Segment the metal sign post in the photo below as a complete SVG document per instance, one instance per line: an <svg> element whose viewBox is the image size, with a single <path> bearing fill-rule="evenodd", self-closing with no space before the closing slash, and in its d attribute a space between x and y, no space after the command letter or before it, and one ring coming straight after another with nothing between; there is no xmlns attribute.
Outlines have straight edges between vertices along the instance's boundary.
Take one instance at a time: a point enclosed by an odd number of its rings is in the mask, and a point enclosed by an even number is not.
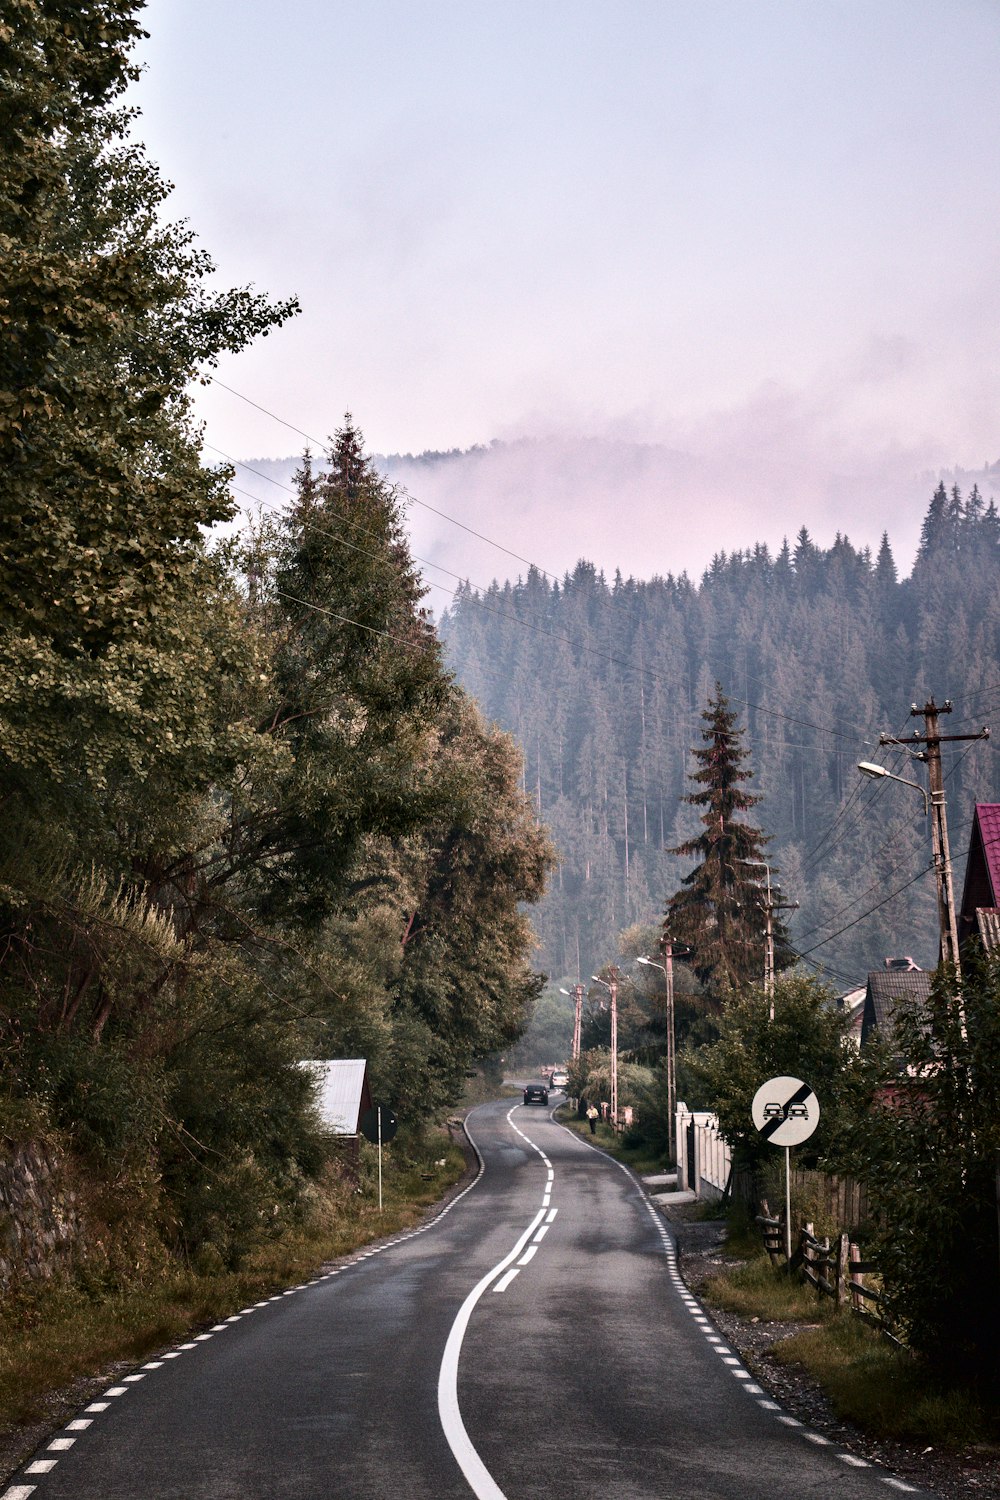
<svg viewBox="0 0 1000 1500"><path fill-rule="evenodd" d="M769 1144L785 1148L786 1168L785 1198L786 1204L785 1223L786 1259L791 1262L791 1227L790 1148L808 1139L815 1131L820 1115L819 1101L809 1085L794 1077L780 1076L766 1081L757 1091L752 1102L751 1111L754 1125Z"/></svg>
<svg viewBox="0 0 1000 1500"><path fill-rule="evenodd" d="M382 1147L384 1140L387 1144L394 1138L397 1128L397 1118L391 1109L381 1104L377 1104L365 1113L360 1122L361 1131L369 1141L378 1146L378 1183L379 1213L383 1212Z"/></svg>

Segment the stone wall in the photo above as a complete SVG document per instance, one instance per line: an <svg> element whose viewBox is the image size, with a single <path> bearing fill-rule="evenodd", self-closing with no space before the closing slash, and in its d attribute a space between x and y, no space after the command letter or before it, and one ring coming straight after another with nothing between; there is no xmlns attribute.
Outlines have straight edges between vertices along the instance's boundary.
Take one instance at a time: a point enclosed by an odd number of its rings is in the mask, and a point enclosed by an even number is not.
<svg viewBox="0 0 1000 1500"><path fill-rule="evenodd" d="M21 1278L46 1279L71 1269L81 1253L83 1242L83 1220L77 1195L67 1181L62 1158L53 1147L37 1142L16 1143L0 1138L0 1291Z"/></svg>

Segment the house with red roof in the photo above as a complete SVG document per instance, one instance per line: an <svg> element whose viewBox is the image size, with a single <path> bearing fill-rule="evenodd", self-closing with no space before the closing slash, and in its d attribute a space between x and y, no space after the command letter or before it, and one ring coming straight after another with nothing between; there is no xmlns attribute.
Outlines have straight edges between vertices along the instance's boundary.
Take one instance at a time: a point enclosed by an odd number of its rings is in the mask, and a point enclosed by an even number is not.
<svg viewBox="0 0 1000 1500"><path fill-rule="evenodd" d="M1000 952L1000 804L980 804L976 803L963 894L958 916L958 937L960 950L973 940L978 940L987 953Z"/></svg>

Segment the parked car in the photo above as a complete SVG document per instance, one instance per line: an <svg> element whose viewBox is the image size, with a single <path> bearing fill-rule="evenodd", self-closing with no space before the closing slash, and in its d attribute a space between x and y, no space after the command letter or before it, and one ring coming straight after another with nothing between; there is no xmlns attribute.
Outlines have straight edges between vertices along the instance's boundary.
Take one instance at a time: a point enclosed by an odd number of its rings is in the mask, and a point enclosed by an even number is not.
<svg viewBox="0 0 1000 1500"><path fill-rule="evenodd" d="M550 1077L550 1085L552 1089L564 1090L568 1087L569 1081L568 1073L564 1070L557 1069L553 1071Z"/></svg>
<svg viewBox="0 0 1000 1500"><path fill-rule="evenodd" d="M540 1084L529 1084L524 1088L523 1099L524 1104L536 1103L540 1103L544 1105L548 1104L548 1090L545 1085Z"/></svg>

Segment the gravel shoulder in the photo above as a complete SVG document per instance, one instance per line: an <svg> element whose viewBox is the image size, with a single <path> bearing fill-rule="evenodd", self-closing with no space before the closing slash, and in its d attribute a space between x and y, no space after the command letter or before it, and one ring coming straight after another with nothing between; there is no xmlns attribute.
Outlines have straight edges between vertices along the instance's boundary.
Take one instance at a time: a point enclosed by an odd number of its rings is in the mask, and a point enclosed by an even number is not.
<svg viewBox="0 0 1000 1500"><path fill-rule="evenodd" d="M945 1451L874 1438L836 1416L822 1388L803 1366L780 1364L772 1357L775 1345L812 1324L754 1322L706 1304L707 1311L725 1338L733 1345L755 1377L789 1413L853 1453L946 1500L1000 1500L1000 1451L994 1448ZM725 1253L723 1223L695 1219L688 1205L664 1206L664 1211L677 1240L679 1267L686 1283L700 1297L709 1278L740 1262Z"/></svg>

